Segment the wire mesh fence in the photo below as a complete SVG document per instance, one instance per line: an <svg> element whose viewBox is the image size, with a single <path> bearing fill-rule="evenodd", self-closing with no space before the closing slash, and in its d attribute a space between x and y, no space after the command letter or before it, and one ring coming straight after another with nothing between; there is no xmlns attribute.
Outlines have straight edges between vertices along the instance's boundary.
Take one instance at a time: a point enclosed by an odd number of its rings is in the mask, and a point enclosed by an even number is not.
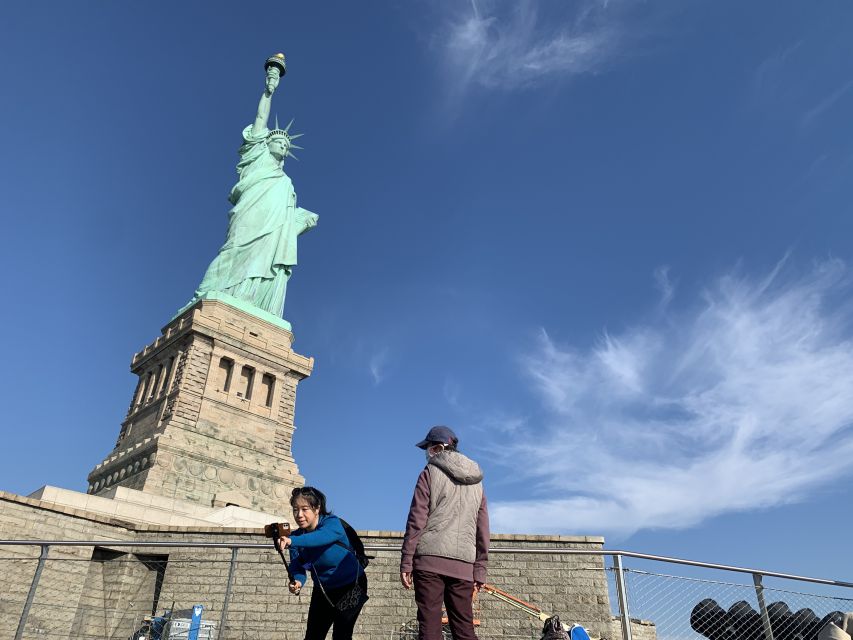
<svg viewBox="0 0 853 640"><path fill-rule="evenodd" d="M0 592L0 638L100 638L141 640L185 637L191 607L202 604L204 627L216 640L252 640L272 637L295 640L303 637L312 587L310 579L298 598L288 592L286 575L280 560L268 544L249 543L187 544L176 542L31 543L0 547L0 572L14 588ZM491 564L496 581L526 599L543 604L548 610L563 611L563 602L576 597L575 614L597 621L602 610L610 617L606 596L593 596L583 602L574 594L591 593L593 582L604 584L602 559L588 556L571 558L543 550L526 556L523 549L508 549L496 554ZM399 546L377 550L368 572L371 598L358 621L356 638L408 637L416 633L408 622L416 613L411 591L405 592L399 583ZM481 597L479 636L482 640L497 638L539 638L542 622L489 597ZM46 557L39 556L39 547L50 549ZM184 623L179 636L178 619Z"/></svg>
<svg viewBox="0 0 853 640"><path fill-rule="evenodd" d="M793 582L790 589L770 587L755 583L748 574L719 575L720 571L714 571L715 577L690 577L625 568L624 574L630 617L640 624L653 622L655 635L658 640L785 640L817 640L819 631L826 624L838 618L839 613L853 610L853 599L844 595L827 595L814 592L809 584Z"/></svg>
<svg viewBox="0 0 853 640"><path fill-rule="evenodd" d="M419 627L416 620L411 620L390 634L390 640L417 640L419 636ZM490 640L497 637L508 640L537 640L541 635L531 630L528 634L519 633L507 633L501 632L499 636L492 635L488 637L478 630L478 638L481 640ZM442 640L453 640L452 632L449 627L445 626L442 629Z"/></svg>
<svg viewBox="0 0 853 640"><path fill-rule="evenodd" d="M500 607L504 603L492 599L487 591L483 591L473 594L472 609L475 629L480 640L490 640L497 638L512 640L538 640L541 635L539 631L541 624L538 620L531 625L516 625L511 629L497 627L487 623L493 620L496 606ZM389 640L416 640L419 636L419 622L415 619L407 621L391 632ZM442 640L452 640L453 636L446 611L442 610ZM525 618L522 614L519 618Z"/></svg>
<svg viewBox="0 0 853 640"><path fill-rule="evenodd" d="M0 638L40 639L55 638L95 639L114 638L138 640L143 639L188 638L193 605L199 604L198 592L205 592L204 610L210 619L199 625L199 640L216 639L226 584L218 576L229 568L228 560L166 559L161 556L96 548L79 558L57 549L51 552L57 556L44 559L38 581L33 589L38 557L30 555L0 555L0 573L3 577L4 588L0 593ZM180 581L163 587L168 571L175 575L193 576L188 589L194 594L188 596ZM206 581L204 588L199 588L199 579Z"/></svg>
<svg viewBox="0 0 853 640"><path fill-rule="evenodd" d="M265 545L254 544L159 548L152 545L110 546L109 542L65 546L46 543L9 547L0 542L0 639L62 639L175 640L190 637L193 606L202 605L204 617L197 629L199 640L258 640L271 637L293 640L303 637L312 590L310 580L298 598L288 593L286 576L276 554ZM534 613L558 613L565 622L581 622L594 638L613 640L817 640L818 631L839 612L853 611L853 585L838 582L834 590L795 579L762 585L760 574L726 571L708 564L701 575L674 563L656 562L651 565L661 571L605 568L601 558L613 552L543 549L494 549L494 580L523 600ZM370 566L371 599L358 622L357 638L413 639L418 636L411 593L402 591L398 582L399 551L385 547ZM479 639L539 639L543 621L481 592L476 608ZM624 635L617 577L623 584L631 638Z"/></svg>

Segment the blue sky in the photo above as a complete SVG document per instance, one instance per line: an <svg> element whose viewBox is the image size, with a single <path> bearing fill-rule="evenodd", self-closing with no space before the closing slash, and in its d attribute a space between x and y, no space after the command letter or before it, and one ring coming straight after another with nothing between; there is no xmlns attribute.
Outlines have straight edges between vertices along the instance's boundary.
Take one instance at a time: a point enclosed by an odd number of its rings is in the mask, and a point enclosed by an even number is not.
<svg viewBox="0 0 853 640"><path fill-rule="evenodd" d="M319 226L301 239L299 264L289 286L285 315L294 327L296 351L315 358L314 375L299 386L294 454L307 480L327 491L332 507L360 528L401 529L422 454L412 446L436 422L455 427L463 450L483 462L496 530L607 535L613 546L851 579L849 490L853 440L853 315L850 301L853 253L853 6L848 2L609 1L174 3L6 2L0 10L4 211L4 292L0 488L26 495L45 483L84 491L86 474L112 447L135 384L127 363L188 299L223 239L240 130L253 120L267 55L283 50L289 66L272 109L305 135L299 161L285 164L303 206L320 215Z"/></svg>

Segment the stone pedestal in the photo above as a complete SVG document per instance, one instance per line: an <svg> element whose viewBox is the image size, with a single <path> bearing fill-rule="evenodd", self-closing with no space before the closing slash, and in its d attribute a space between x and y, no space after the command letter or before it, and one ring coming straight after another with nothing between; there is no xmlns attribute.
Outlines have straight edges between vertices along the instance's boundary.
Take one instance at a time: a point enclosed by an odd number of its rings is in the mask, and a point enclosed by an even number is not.
<svg viewBox="0 0 853 640"><path fill-rule="evenodd" d="M181 313L164 328L160 337L133 357L130 370L140 378L114 449L88 476L88 494L102 495L119 486L211 507L233 505L273 513L286 512L291 488L304 484L291 452L297 382L311 374L314 361L292 351L293 334L282 326L266 321L219 300L201 300Z"/></svg>

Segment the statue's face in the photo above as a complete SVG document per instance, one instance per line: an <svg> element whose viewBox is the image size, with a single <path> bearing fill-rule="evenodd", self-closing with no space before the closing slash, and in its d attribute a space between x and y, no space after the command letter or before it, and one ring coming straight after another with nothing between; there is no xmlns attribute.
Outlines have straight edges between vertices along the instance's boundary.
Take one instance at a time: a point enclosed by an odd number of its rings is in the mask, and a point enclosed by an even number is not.
<svg viewBox="0 0 853 640"><path fill-rule="evenodd" d="M267 141L268 148L270 152L278 161L282 161L287 152L287 145L286 140L282 137L275 137Z"/></svg>

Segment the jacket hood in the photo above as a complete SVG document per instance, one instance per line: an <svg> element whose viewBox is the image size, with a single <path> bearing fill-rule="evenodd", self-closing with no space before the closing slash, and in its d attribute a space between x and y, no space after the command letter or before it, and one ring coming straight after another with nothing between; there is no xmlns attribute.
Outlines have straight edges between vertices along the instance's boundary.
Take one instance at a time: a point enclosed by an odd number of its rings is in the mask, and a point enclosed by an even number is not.
<svg viewBox="0 0 853 640"><path fill-rule="evenodd" d="M428 465L436 466L444 472L457 483L465 485L472 485L481 482L483 478L482 472L478 464L457 451L446 450L440 452L429 460Z"/></svg>

